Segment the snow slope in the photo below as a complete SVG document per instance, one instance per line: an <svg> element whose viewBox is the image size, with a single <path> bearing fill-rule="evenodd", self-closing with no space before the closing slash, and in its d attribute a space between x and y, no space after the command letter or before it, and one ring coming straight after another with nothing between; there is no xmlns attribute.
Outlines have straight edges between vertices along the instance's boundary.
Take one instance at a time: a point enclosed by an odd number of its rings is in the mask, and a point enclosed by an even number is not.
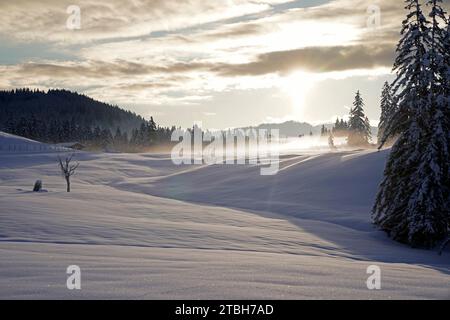
<svg viewBox="0 0 450 320"><path fill-rule="evenodd" d="M39 145L42 144L38 142L33 140L10 134L0 131L0 146L15 145Z"/></svg>
<svg viewBox="0 0 450 320"><path fill-rule="evenodd" d="M64 193L64 181L59 175L55 153L16 153L0 151L0 292L0 298L51 298L204 299L272 298L276 299L369 298L450 298L450 255L448 251L441 256L432 251L417 250L392 242L381 232L374 230L370 223L370 208L387 153L351 152L316 155L286 155L282 156L281 171L277 176L259 176L259 167L243 166L174 166L166 155L140 155L76 153L80 166L78 174L73 178L72 193ZM82 272L82 291L69 291L65 286L67 265L80 265ZM382 291L369 291L366 286L366 268L372 264L380 265L382 272ZM35 179L42 179L47 193L31 193Z"/></svg>
<svg viewBox="0 0 450 320"><path fill-rule="evenodd" d="M0 152L5 152L3 153L10 152L17 153L21 152L24 153L39 152L48 151L46 152L61 151L66 149L58 146L46 144L22 137L10 134L0 131Z"/></svg>

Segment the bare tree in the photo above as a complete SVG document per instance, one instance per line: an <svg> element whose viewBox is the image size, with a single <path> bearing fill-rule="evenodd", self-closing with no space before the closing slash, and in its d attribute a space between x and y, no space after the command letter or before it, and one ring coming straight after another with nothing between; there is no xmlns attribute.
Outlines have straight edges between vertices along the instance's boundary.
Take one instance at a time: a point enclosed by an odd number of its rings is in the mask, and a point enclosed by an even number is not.
<svg viewBox="0 0 450 320"><path fill-rule="evenodd" d="M67 192L71 192L70 185L70 177L74 175L77 168L78 168L79 164L80 163L72 164L72 161L74 154L69 155L71 156L66 157L64 161L58 156L60 167L62 174L66 181L67 187Z"/></svg>

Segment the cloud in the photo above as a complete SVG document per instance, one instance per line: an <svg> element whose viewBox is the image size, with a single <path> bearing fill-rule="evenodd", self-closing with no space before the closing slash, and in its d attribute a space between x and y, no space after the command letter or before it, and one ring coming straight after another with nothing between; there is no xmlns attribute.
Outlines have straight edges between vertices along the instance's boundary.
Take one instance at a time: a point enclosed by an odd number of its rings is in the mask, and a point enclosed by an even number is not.
<svg viewBox="0 0 450 320"><path fill-rule="evenodd" d="M208 64L200 63L177 63L166 66L156 66L134 62L124 61L119 60L114 62L93 61L81 62L35 63L26 63L16 66L8 67L19 75L30 77L77 78L105 79L110 78L137 77L145 75L165 74L176 73L183 73L208 68Z"/></svg>
<svg viewBox="0 0 450 320"><path fill-rule="evenodd" d="M351 46L321 47L309 47L295 50L271 52L258 55L253 62L241 64L234 64L207 62L180 62L158 66L142 63L119 60L112 62L95 61L81 62L49 63L26 63L18 66L10 67L15 73L28 77L79 78L87 78L98 79L148 76L155 75L188 74L194 72L206 72L220 76L228 77L247 76L261 76L274 73L282 75L286 75L296 70L302 70L317 73L321 73L362 69L368 69L391 66L393 61L395 48L389 45L374 46L358 45ZM142 87L149 86L161 86L161 84L153 84L145 83ZM139 87L133 84L134 88ZM185 80L187 78L177 78Z"/></svg>
<svg viewBox="0 0 450 320"><path fill-rule="evenodd" d="M212 68L224 76L242 76L246 75L257 76L271 73L288 74L294 70L301 70L318 73L362 69L368 69L391 66L394 56L394 48L391 46L379 46L375 47L362 45L356 45L352 46L322 47L311 47L295 50L265 53L258 56L256 61L250 63L233 65L223 65Z"/></svg>
<svg viewBox="0 0 450 320"><path fill-rule="evenodd" d="M226 1L216 0L203 1L189 0L134 0L130 1L112 0L105 2L93 0L77 0L74 4L73 0L16 0L14 1L0 1L0 9L2 16L0 23L0 34L21 40L44 41L54 41L60 43L84 43L96 40L135 37L148 35L152 32L174 30L191 26L263 11L269 9L271 4L281 2L277 0L230 0ZM71 31L66 28L66 22L70 15L67 11L68 6L76 4L81 10L81 30Z"/></svg>
<svg viewBox="0 0 450 320"><path fill-rule="evenodd" d="M69 31L65 26L68 15L65 9L75 1L69 0L50 0L34 1L17 0L13 1L0 1L0 39L6 39L1 45L16 43L18 49L26 43L27 55L15 57L9 65L0 65L0 88L28 87L49 88L62 87L82 92L99 99L128 106L133 104L166 106L170 109L175 105L205 105L207 101L213 105L219 94L254 90L281 91L291 73L300 70L319 75L320 79L339 79L353 77L385 76L392 66L395 48L405 11L401 0L323 0L318 2L299 0L213 0L209 1L191 0L112 0L108 1L88 0L75 0L81 9L81 30ZM377 29L367 28L368 7L374 4L380 6L381 24ZM51 55L46 52L59 53Z"/></svg>

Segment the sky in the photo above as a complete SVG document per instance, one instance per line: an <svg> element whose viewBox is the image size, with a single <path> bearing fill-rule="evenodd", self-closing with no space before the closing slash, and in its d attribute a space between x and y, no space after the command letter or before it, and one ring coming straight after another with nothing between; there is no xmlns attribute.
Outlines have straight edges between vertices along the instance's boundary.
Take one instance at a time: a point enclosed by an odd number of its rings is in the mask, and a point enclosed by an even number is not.
<svg viewBox="0 0 450 320"><path fill-rule="evenodd" d="M26 87L43 89L62 88L76 91L135 112L147 118L153 116L158 124L188 127L202 121L203 127L218 129L292 120L316 124L331 121L348 114L356 91L360 90L366 104L366 114L375 125L379 116L379 97L383 83L394 79L391 70L402 21L405 16L402 0L153 0L108 1L89 0L17 0L0 2L1 19L0 24L0 89Z"/></svg>

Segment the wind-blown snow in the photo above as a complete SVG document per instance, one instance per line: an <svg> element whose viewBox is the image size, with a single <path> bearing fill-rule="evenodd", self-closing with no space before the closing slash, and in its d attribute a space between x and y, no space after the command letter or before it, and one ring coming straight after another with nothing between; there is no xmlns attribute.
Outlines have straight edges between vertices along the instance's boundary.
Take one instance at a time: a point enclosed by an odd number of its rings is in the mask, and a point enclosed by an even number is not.
<svg viewBox="0 0 450 320"><path fill-rule="evenodd" d="M272 298L276 299L353 298L450 298L449 283L450 255L448 251L439 257L436 252L414 249L391 241L381 232L374 229L370 222L370 209L386 158L386 152L349 152L310 155L284 155L281 160L281 171L275 176L260 176L258 166L174 166L166 155L93 154L77 153L76 158L80 163L77 175L73 176L72 193L65 193L64 182L59 173L55 153L28 153L0 152L0 298L122 298L133 299L162 298L207 299ZM366 268L373 264L380 265L382 272L382 291L369 291L366 286ZM66 267L75 264L82 269L82 291L69 291L66 287ZM32 193L33 182L42 179L46 193ZM2 135L4 145L8 138Z"/></svg>

